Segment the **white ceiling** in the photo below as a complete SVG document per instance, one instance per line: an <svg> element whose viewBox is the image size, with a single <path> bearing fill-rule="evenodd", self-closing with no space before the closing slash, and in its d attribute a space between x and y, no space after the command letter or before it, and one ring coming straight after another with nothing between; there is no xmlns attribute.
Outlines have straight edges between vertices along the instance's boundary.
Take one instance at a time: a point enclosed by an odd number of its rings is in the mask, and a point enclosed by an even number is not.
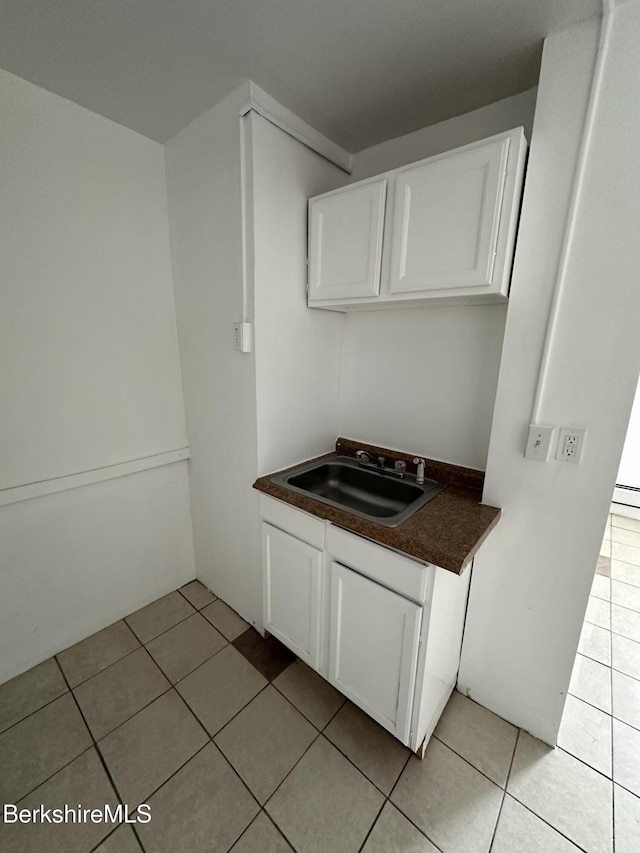
<svg viewBox="0 0 640 853"><path fill-rule="evenodd" d="M1 67L162 143L249 77L298 116L352 152L525 90L536 84L543 37L552 27L592 16L600 4L596 0L453 0L2 0L0 7L0 63Z"/></svg>

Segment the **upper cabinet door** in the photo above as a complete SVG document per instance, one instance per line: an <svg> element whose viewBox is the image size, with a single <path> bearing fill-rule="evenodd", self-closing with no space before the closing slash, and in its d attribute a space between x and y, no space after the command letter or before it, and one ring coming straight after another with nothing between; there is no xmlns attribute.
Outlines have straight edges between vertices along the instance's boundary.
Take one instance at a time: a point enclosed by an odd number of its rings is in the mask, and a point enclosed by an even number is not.
<svg viewBox="0 0 640 853"><path fill-rule="evenodd" d="M384 214L387 180L383 178L353 187L347 187L311 200L309 206L309 302L358 297L371 297L379 294Z"/></svg>
<svg viewBox="0 0 640 853"><path fill-rule="evenodd" d="M485 287L492 284L510 139L503 137L465 151L439 157L397 173L394 204L389 289L391 294Z"/></svg>

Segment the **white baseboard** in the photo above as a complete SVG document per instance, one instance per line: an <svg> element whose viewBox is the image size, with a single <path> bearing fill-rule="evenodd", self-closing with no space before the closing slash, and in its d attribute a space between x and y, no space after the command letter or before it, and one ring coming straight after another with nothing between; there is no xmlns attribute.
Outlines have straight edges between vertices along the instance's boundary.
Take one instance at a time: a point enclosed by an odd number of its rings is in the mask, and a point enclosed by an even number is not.
<svg viewBox="0 0 640 853"><path fill-rule="evenodd" d="M627 492L625 495L625 490L616 489L614 492L614 497L611 504L610 512L613 514L634 519L640 519L640 507L636 506L629 502L621 503L619 492L623 492L622 496L625 501L629 501L631 496L637 503L639 492Z"/></svg>

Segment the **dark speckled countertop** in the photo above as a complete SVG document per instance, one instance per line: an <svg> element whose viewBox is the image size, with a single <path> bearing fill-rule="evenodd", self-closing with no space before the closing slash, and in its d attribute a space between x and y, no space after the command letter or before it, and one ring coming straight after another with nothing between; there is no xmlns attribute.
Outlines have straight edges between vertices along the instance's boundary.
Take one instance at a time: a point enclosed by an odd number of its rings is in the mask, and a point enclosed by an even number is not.
<svg viewBox="0 0 640 853"><path fill-rule="evenodd" d="M431 563L458 574L462 573L500 517L501 510L481 503L484 476L482 472L425 458L425 476L447 484L443 491L396 528L388 528L297 493L272 482L271 478L297 467L297 465L259 478L254 485L257 490L343 528L422 561ZM385 455L391 464L397 460L407 461L407 470L414 472L413 455L374 446L339 437L335 448L340 454L354 456L357 449L364 449L373 456Z"/></svg>

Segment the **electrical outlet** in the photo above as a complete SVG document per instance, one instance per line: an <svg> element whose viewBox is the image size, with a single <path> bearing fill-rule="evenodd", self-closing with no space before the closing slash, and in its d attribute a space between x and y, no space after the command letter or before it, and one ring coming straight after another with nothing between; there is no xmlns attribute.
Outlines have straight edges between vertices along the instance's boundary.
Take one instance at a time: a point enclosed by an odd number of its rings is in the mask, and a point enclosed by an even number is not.
<svg viewBox="0 0 640 853"><path fill-rule="evenodd" d="M586 430L567 428L561 428L560 430L558 446L556 454L556 460L577 464L581 461L586 434Z"/></svg>
<svg viewBox="0 0 640 853"><path fill-rule="evenodd" d="M549 426L544 426L530 425L525 453L526 458L542 462L548 461L553 437L555 431L555 427Z"/></svg>

